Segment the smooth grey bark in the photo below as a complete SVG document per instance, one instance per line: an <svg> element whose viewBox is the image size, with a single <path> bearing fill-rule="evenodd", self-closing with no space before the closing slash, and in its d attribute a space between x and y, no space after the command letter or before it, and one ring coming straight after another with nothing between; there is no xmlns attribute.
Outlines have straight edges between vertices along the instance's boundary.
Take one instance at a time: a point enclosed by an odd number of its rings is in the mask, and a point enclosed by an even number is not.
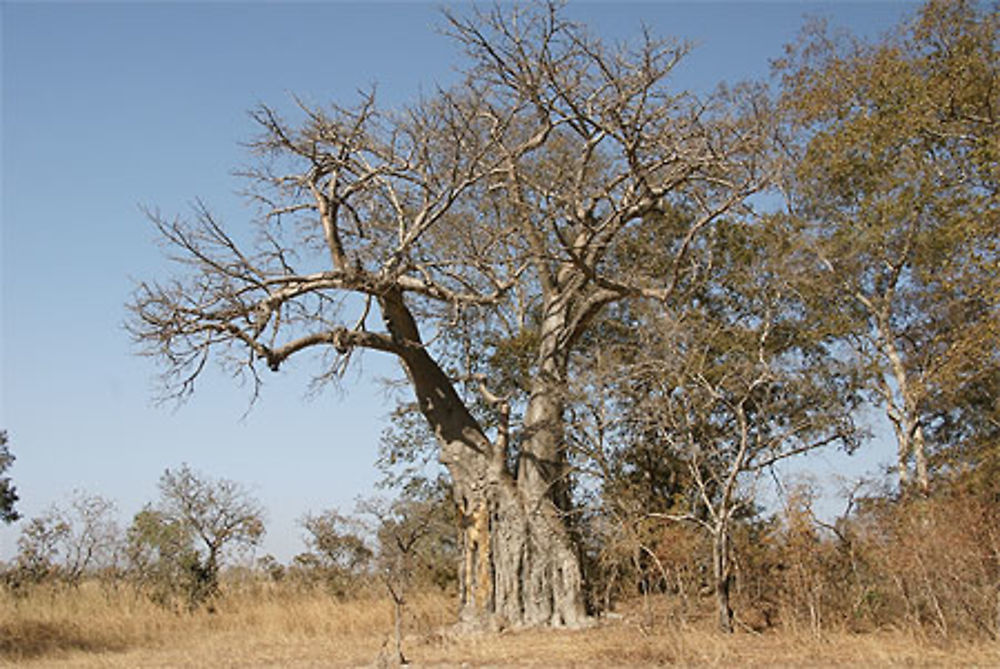
<svg viewBox="0 0 1000 669"><path fill-rule="evenodd" d="M896 345L888 317L879 319L880 344L883 355L888 359L891 372L900 399L898 403L891 387L885 379L881 387L886 406L886 414L892 425L897 442L898 458L897 465L900 487L904 489L911 483L909 473L909 463L911 454L914 460L916 478L915 482L921 494L927 494L930 489L930 483L926 453L926 444L918 404L919 399L911 386L909 374Z"/></svg>

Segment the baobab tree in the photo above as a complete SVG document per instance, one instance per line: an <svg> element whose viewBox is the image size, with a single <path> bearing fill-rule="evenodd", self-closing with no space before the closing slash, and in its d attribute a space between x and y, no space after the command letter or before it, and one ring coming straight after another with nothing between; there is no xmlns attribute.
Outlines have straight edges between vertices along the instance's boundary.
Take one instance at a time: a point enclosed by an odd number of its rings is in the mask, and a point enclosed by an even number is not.
<svg viewBox="0 0 1000 669"><path fill-rule="evenodd" d="M259 385L261 366L277 371L293 355L321 352L317 380L335 379L361 349L394 355L405 372L420 411L435 435L462 520L460 575L461 620L471 625L577 625L585 620L579 558L565 523L570 500L564 441L565 392L583 341L598 314L616 302L644 298L664 305L699 268L688 253L718 218L740 206L764 183L761 154L767 116L759 94L747 89L702 99L668 90L667 77L688 48L644 34L636 44L610 48L551 6L446 16L448 31L467 57L462 83L402 108L382 111L372 93L353 106L301 107L302 120L290 123L268 106L252 112L263 133L253 144L260 160L245 172L251 196L260 205L255 246L245 246L201 204L190 221L150 216L182 269L177 280L141 282L130 304L130 330L144 352L161 360L170 392L185 397L211 358L245 371ZM520 387L491 385L491 361L515 343L531 372ZM657 226L662 261L646 269L630 264L628 250L651 224Z"/></svg>

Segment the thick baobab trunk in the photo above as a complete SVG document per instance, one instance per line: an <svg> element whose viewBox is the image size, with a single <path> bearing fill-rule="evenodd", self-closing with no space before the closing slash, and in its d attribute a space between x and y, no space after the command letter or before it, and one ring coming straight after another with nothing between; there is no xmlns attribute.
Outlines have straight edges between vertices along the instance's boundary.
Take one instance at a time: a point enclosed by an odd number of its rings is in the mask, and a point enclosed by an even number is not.
<svg viewBox="0 0 1000 669"><path fill-rule="evenodd" d="M461 521L460 622L470 627L513 627L538 625L577 626L585 620L580 566L563 519L552 500L550 486L532 475L518 480L508 471L505 439L490 440L459 397L450 380L422 346L416 326L400 295L388 296L380 301L387 326L399 346L399 355L414 388L420 409L433 429L440 444L440 459L451 475L454 497Z"/></svg>
<svg viewBox="0 0 1000 669"><path fill-rule="evenodd" d="M578 561L560 516L547 501L531 499L516 487L509 475L489 485L485 491L477 492L455 479L455 493L462 519L463 558L460 575L462 621L473 626L513 627L538 625L577 626L585 620L582 602L582 582Z"/></svg>
<svg viewBox="0 0 1000 669"><path fill-rule="evenodd" d="M566 371L566 352L559 346L566 329L568 304L565 298L556 298L547 302L540 332L537 371L530 388L530 398L525 412L516 481L518 496L527 522L525 536L527 540L524 550L527 560L520 568L524 582L520 605L523 609L526 622L576 626L584 621L583 584L579 555L573 543L567 522L571 503L564 440L563 408Z"/></svg>

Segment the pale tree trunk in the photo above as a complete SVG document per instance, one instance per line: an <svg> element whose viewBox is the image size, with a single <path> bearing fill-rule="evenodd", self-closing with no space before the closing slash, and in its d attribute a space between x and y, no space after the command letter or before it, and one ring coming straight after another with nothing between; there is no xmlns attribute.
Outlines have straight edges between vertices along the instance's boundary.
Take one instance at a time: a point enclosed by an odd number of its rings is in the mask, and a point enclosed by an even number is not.
<svg viewBox="0 0 1000 669"><path fill-rule="evenodd" d="M917 483L922 494L928 494L930 490L930 485L926 452L926 448L923 429L919 419L915 419L915 422L912 427L913 442L912 449L914 456Z"/></svg>
<svg viewBox="0 0 1000 669"><path fill-rule="evenodd" d="M554 390L550 387L534 390L526 412L524 428L527 436L523 444L518 468L517 491L527 516L527 544L524 548L528 561L522 565L525 591L523 601L525 619L531 624L546 623L558 626L578 626L585 618L582 593L583 585L579 559L566 524L566 515L569 505L569 495L561 442L562 404L553 397Z"/></svg>
<svg viewBox="0 0 1000 669"><path fill-rule="evenodd" d="M730 599L732 582L730 552L730 540L728 526L717 527L713 535L713 575L715 583L718 623L720 631L728 634L733 631L733 612Z"/></svg>
<svg viewBox="0 0 1000 669"><path fill-rule="evenodd" d="M891 388L884 384L883 391L887 404L887 412L894 429L897 441L898 457L898 469L901 489L909 485L909 459L913 457L915 469L915 482L919 491L925 494L929 491L930 486L924 434L920 420L918 403L911 386L906 368L892 337L892 331L886 319L882 319L880 327L884 353L889 361L892 374L902 406L894 401Z"/></svg>
<svg viewBox="0 0 1000 669"><path fill-rule="evenodd" d="M558 625L576 626L584 621L583 582L579 556L573 544L567 521L571 503L564 439L564 393L566 386L567 353L564 346L568 324L569 304L566 293L547 300L541 325L537 369L530 388L530 396L524 419L524 438L521 448L517 474L517 489L529 515L528 550L533 559L525 572L527 581L526 614L530 620Z"/></svg>
<svg viewBox="0 0 1000 669"><path fill-rule="evenodd" d="M399 355L414 388L420 409L433 429L440 445L440 459L451 475L454 499L461 519L460 623L468 627L513 627L539 625L576 626L585 622L579 561L560 513L551 499L550 488L545 479L528 474L517 479L508 471L505 440L490 441L456 392L450 379L421 345L416 325L400 294L383 297L380 301L387 327L400 349ZM548 423L559 404L532 400L528 413L537 416L540 423Z"/></svg>

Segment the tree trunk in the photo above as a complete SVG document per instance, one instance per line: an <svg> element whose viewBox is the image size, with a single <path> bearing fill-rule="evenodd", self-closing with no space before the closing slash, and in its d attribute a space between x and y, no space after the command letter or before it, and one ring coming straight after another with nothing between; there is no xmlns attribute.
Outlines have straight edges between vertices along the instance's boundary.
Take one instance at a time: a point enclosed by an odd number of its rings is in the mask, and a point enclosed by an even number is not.
<svg viewBox="0 0 1000 669"><path fill-rule="evenodd" d="M385 296L380 301L386 325L400 349L398 353L414 389L421 411L431 426L440 444L440 459L451 475L454 497L461 522L460 623L465 626L495 628L543 625L576 626L585 622L581 570L565 524L551 497L551 486L534 475L516 480L508 469L505 444L492 442L461 400L448 377L420 343L418 329L400 294Z"/></svg>
<svg viewBox="0 0 1000 669"><path fill-rule="evenodd" d="M718 528L713 537L713 574L715 581L715 592L717 604L719 630L727 634L733 632L733 612L731 607L730 594L732 580L731 575L729 555L729 533L728 528Z"/></svg>
<svg viewBox="0 0 1000 669"><path fill-rule="evenodd" d="M579 564L561 517L549 502L531 499L515 486L508 475L490 483L484 495L455 478L455 493L462 519L463 559L460 572L461 621L472 626L513 627L541 625L578 626L585 621ZM460 472L465 468L451 469Z"/></svg>
<svg viewBox="0 0 1000 669"><path fill-rule="evenodd" d="M892 337L893 333L886 318L880 320L880 332L884 341L883 352L889 361L896 388L901 399L902 407L894 406L890 389L883 390L883 394L887 396L888 413L896 434L898 451L898 469L901 488L905 490L909 483L908 467L911 453L914 459L916 472L916 483L919 493L928 494L930 486L924 434L920 419L918 400L909 382L909 375Z"/></svg>

